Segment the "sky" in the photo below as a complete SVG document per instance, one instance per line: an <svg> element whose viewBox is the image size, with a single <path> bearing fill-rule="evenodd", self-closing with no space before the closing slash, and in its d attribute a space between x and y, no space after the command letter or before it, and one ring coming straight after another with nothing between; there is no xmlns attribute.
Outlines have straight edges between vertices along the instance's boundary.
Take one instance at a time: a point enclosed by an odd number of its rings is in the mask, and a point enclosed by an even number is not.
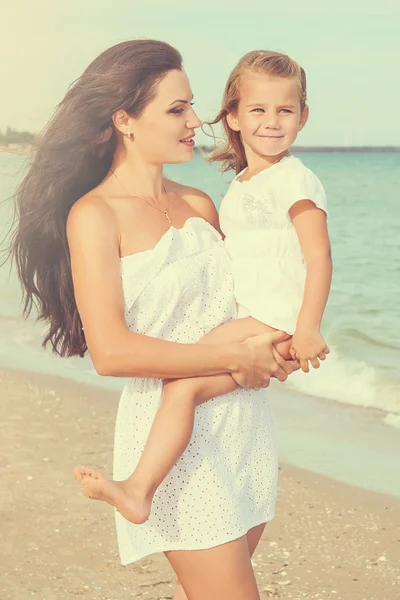
<svg viewBox="0 0 400 600"><path fill-rule="evenodd" d="M297 140L297 145L400 145L400 122L398 105L400 96L399 60L400 56L400 2L393 0L368 1L338 0L334 3L321 0L287 0L283 2L264 0L202 0L198 2L179 0L115 0L36 0L33 4L22 0L6 0L2 5L2 26L0 36L0 131L7 126L37 132L46 124L70 85L96 56L108 47L125 40L139 38L161 39L175 46L181 52L194 94L195 108L202 120L212 119L218 111L227 77L239 58L248 51L256 48L271 49L288 53L302 65L307 73L310 120ZM204 136L198 135L198 142L208 141Z"/></svg>

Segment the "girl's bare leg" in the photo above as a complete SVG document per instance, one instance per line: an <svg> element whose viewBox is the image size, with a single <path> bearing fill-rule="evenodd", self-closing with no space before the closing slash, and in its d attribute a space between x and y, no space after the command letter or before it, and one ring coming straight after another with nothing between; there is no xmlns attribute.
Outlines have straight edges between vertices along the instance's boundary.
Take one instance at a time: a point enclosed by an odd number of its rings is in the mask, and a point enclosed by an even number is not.
<svg viewBox="0 0 400 600"><path fill-rule="evenodd" d="M251 558L260 540L266 524L265 523L250 529L246 535L247 543L250 556ZM174 598L173 600L188 600L188 597L185 592L179 580L177 582Z"/></svg>
<svg viewBox="0 0 400 600"><path fill-rule="evenodd" d="M82 490L88 497L105 501L113 505L125 518L134 523L143 523L149 516L153 497L156 490L186 448L192 435L195 409L197 405L213 398L234 391L238 386L230 374L213 376L190 378L165 382L163 399L152 425L147 442L135 471L127 480L121 481L105 480L98 472L79 466L75 471L75 475L81 486ZM275 330L254 319L250 317L228 322L212 331L202 338L198 343L223 344L243 341L249 337ZM290 340L277 344L277 349L282 356L288 355Z"/></svg>

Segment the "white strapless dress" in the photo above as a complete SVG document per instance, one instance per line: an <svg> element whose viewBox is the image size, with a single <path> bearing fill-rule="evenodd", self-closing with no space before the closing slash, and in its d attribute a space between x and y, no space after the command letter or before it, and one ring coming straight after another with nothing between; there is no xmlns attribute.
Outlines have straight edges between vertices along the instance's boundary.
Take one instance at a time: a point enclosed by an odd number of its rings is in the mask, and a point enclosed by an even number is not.
<svg viewBox="0 0 400 600"><path fill-rule="evenodd" d="M277 484L277 448L273 416L266 392L241 389L211 400L196 408L194 431L190 444L155 494L151 518L143 525L134 525L123 518L119 513L115 513L119 551L122 564L128 564L153 553L171 550L190 550L210 548L240 537L253 527L274 518ZM121 258L121 271L127 324L132 331L175 342L194 343L211 330L236 316L237 312L233 294L233 279L230 259L218 232L202 218L194 217L188 219L182 229L170 228L153 249ZM138 462L162 396L162 379L134 378L129 380L121 395L116 424L114 454L114 478L120 480L129 476Z"/></svg>

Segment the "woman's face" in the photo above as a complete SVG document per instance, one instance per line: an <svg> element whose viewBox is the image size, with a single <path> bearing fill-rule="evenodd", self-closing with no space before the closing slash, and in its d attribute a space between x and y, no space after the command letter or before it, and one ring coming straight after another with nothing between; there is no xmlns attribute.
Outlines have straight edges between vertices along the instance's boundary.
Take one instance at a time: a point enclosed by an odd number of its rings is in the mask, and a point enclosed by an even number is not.
<svg viewBox="0 0 400 600"><path fill-rule="evenodd" d="M194 155L193 151L195 130L200 127L201 122L194 111L191 103L193 95L186 72L174 70L167 73L157 87L156 97L148 104L139 118L132 118L132 123L133 142L137 151L150 164L174 164L190 161Z"/></svg>

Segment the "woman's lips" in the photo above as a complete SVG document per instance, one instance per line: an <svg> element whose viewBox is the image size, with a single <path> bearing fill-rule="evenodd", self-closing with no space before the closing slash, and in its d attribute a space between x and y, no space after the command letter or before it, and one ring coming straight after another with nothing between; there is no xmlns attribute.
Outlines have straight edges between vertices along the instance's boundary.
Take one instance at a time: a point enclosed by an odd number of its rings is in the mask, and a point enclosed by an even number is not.
<svg viewBox="0 0 400 600"><path fill-rule="evenodd" d="M193 137L195 136L191 136L191 137L180 140L180 144L181 143L188 147L193 147L195 144Z"/></svg>

